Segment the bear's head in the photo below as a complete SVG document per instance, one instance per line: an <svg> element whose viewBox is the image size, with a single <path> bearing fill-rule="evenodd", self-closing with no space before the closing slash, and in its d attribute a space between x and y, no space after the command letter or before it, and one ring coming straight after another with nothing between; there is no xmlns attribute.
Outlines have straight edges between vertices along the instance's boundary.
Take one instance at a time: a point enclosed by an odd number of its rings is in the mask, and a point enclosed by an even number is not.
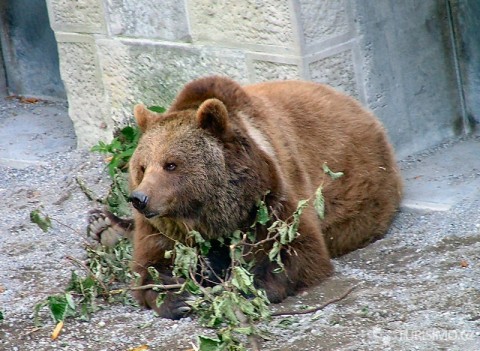
<svg viewBox="0 0 480 351"><path fill-rule="evenodd" d="M223 236L251 223L257 201L272 187L272 171L271 162L262 150L258 148L243 127L238 115L229 111L224 102L216 98L208 98L198 104L179 110L171 109L165 114L154 113L142 105L135 106L134 115L143 134L130 162L130 177L131 201L137 212L154 226L158 228L159 219L167 219L186 224L187 228L196 229L209 238L213 238Z"/></svg>

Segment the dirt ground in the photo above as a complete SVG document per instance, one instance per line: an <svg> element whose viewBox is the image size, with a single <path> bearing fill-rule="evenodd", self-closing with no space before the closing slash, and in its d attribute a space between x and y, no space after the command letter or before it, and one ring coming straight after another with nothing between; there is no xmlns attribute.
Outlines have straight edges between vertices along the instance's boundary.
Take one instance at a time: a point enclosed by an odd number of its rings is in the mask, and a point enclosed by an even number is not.
<svg viewBox="0 0 480 351"><path fill-rule="evenodd" d="M429 193L450 194L452 189L460 189L439 207L404 205L386 237L362 249L335 260L336 273L330 280L272 308L279 310L319 305L342 294L351 287L356 287L347 297L315 313L290 317L276 317L263 326L271 332L271 340L261 343L265 350L480 350L480 203L480 165L477 159L462 159L463 152L447 154L465 148L478 155L480 150L480 137L471 137L453 141L401 162L410 203L427 203ZM55 293L63 292L73 267L66 255L83 260L87 211L97 205L85 197L75 178L81 178L93 191L103 196L109 183L101 158L84 150L74 149L74 136L68 126L53 131L54 120L66 115L65 105L56 103L23 104L15 100L5 100L0 107L0 244L0 307L5 319L0 325L0 350L103 350L122 351L145 345L151 350L190 350L196 335L212 332L200 328L194 318L172 321L155 317L153 313L133 306L106 306L88 321L67 320L61 336L55 342L49 338L55 324L45 313L43 327L35 328L33 324L33 309L36 303ZM29 212L40 207L53 219L53 228L46 233L30 221ZM12 124L29 116L39 124L20 133ZM429 160L445 161L447 165L436 167L446 173L432 174ZM461 157L455 161L464 166L446 169L452 158ZM415 198L426 186L430 187L422 198ZM424 188L414 185L423 179L425 184ZM55 146L43 144L57 139Z"/></svg>

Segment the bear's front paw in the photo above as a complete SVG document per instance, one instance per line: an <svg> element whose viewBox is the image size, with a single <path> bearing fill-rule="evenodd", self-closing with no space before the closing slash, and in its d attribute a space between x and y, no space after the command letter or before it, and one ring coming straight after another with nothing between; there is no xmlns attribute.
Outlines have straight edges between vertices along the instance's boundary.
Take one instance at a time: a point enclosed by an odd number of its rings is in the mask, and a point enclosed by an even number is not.
<svg viewBox="0 0 480 351"><path fill-rule="evenodd" d="M90 211L88 220L87 233L88 237L101 244L108 247L114 247L121 239L130 237L128 233L129 229L127 222L107 211L95 209Z"/></svg>
<svg viewBox="0 0 480 351"><path fill-rule="evenodd" d="M187 302L195 300L194 296L185 292L178 294L170 292L166 292L166 297L160 305L157 305L157 298L159 293L150 289L142 292L142 297L137 297L141 302L142 300L145 307L153 309L160 317L177 320L186 316L191 311L191 307Z"/></svg>
<svg viewBox="0 0 480 351"><path fill-rule="evenodd" d="M204 263L204 264L198 267L197 276L197 277L201 282L205 281L208 286L208 283L218 283L219 279L217 273L216 273L210 260L208 257L203 257Z"/></svg>
<svg viewBox="0 0 480 351"><path fill-rule="evenodd" d="M278 279L266 279L268 278L260 279L255 279L255 284L257 288L264 290L267 296L268 300L272 303L279 303L286 299L289 295L293 295L294 291L291 285L282 273L276 273L275 277Z"/></svg>

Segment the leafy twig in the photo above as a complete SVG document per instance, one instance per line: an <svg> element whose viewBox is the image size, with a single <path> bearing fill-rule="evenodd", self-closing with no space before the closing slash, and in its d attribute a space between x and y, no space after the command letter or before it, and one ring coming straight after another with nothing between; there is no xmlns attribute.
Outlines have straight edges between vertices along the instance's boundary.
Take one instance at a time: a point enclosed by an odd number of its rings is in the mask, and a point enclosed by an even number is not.
<svg viewBox="0 0 480 351"><path fill-rule="evenodd" d="M51 228L51 220L49 216L47 215L43 215L42 212L42 205L41 207L37 209L30 212L30 219L31 221L39 226L39 228L46 232Z"/></svg>
<svg viewBox="0 0 480 351"><path fill-rule="evenodd" d="M66 256L66 258L79 266L85 270L88 274L90 276L96 281L98 282L101 287L104 291L104 292L108 293L109 291L108 287L100 280L95 276L88 266L87 266L80 260L72 256Z"/></svg>

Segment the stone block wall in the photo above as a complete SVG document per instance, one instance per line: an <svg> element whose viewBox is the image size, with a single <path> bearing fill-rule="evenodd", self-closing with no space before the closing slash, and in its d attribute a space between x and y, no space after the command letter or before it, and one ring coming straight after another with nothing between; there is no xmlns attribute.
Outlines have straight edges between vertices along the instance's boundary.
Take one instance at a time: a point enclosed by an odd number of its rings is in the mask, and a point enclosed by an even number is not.
<svg viewBox="0 0 480 351"><path fill-rule="evenodd" d="M242 83L279 79L305 79L329 84L360 100L374 110L384 122L400 156L416 151L453 134L458 102L454 99L444 100L455 87L446 22L443 17L442 2L431 0L416 2L345 0L173 0L152 1L145 0L48 0L50 21L59 45L60 68L67 92L71 117L76 129L79 146L88 146L100 139L110 139L114 129L130 121L133 104L140 103L168 106L180 88L191 79L211 74L226 75ZM427 130L432 134L427 141L412 142ZM438 70L438 79L431 75Z"/></svg>

